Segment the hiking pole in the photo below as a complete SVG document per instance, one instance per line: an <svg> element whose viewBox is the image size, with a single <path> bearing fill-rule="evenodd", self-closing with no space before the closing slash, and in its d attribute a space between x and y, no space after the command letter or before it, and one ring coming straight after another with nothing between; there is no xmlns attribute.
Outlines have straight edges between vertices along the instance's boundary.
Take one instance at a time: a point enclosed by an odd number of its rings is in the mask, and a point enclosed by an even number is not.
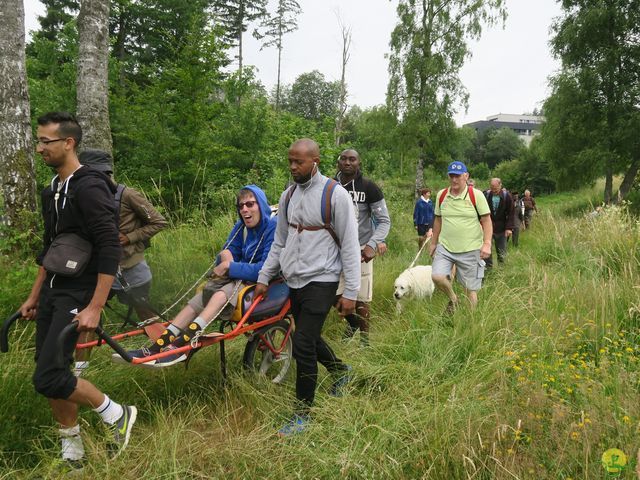
<svg viewBox="0 0 640 480"><path fill-rule="evenodd" d="M418 259L422 251L426 245L430 242L432 237L429 237L423 244L420 248L418 252L412 262L408 268L412 268Z"/></svg>
<svg viewBox="0 0 640 480"><path fill-rule="evenodd" d="M18 311L6 319L3 324L0 333L0 351L3 353L7 353L9 349L8 338L8 333L10 328L15 321L22 317L21 313L22 312Z"/></svg>

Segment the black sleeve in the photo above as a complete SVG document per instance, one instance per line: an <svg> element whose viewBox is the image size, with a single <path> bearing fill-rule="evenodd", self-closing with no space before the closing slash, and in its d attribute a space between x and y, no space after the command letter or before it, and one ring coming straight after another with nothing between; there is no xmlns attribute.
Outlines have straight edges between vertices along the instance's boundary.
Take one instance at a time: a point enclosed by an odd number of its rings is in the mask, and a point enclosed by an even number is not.
<svg viewBox="0 0 640 480"><path fill-rule="evenodd" d="M108 188L104 180L97 178L90 178L79 187L76 194L76 198L82 224L85 225L91 241L98 256L98 272L110 275L116 274L122 251L120 244L115 218L115 210L114 195Z"/></svg>
<svg viewBox="0 0 640 480"><path fill-rule="evenodd" d="M381 189L371 180L367 180L367 183L365 184L366 194L367 203L370 204L375 203L383 199L384 199L383 193Z"/></svg>

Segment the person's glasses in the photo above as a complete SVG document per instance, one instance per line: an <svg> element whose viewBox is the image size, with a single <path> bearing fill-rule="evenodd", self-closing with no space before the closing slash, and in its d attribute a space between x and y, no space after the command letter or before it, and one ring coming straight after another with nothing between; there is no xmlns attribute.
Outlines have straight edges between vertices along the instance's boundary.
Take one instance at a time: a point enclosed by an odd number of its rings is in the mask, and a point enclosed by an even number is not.
<svg viewBox="0 0 640 480"><path fill-rule="evenodd" d="M238 210L240 210L245 206L248 208L253 208L257 201L253 200L251 200L249 201L243 202L239 202L238 205Z"/></svg>
<svg viewBox="0 0 640 480"><path fill-rule="evenodd" d="M65 141L67 139L65 138L56 138L58 139L44 140L38 140L36 144L39 145L43 145L45 146L55 142L61 141Z"/></svg>

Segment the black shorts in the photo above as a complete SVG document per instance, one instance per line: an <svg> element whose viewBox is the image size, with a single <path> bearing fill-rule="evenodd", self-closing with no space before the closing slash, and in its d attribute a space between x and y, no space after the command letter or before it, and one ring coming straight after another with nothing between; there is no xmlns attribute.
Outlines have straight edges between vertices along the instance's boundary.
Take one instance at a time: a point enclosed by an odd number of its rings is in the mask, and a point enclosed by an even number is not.
<svg viewBox="0 0 640 480"><path fill-rule="evenodd" d="M77 380L70 370L78 337L77 332L69 336L63 347L62 355L65 361L61 366L57 360L59 356L57 341L59 334L75 318L76 314L84 309L89 304L95 289L50 289L46 283L42 287L39 300L36 322L36 350L35 355L36 367L33 377L33 381L37 391L49 398L66 399L74 392Z"/></svg>

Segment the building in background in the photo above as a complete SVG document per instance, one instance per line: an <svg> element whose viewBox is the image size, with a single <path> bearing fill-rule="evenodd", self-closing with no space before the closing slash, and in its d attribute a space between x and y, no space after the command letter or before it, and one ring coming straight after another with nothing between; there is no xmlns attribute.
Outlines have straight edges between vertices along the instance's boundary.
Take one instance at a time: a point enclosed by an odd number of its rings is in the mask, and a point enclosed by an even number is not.
<svg viewBox="0 0 640 480"><path fill-rule="evenodd" d="M501 113L499 114L490 116L485 120L468 123L463 126L473 128L476 132L480 132L492 128L498 129L503 128L511 128L524 142L528 147L534 136L540 133L541 126L544 120L544 116L532 115L505 114Z"/></svg>

